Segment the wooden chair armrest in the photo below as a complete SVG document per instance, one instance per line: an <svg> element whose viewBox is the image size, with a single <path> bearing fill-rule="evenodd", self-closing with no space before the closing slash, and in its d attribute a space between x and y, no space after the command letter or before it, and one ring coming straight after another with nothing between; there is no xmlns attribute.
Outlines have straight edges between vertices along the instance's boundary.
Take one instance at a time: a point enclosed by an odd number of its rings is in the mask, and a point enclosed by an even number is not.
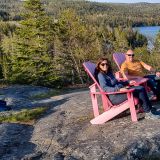
<svg viewBox="0 0 160 160"><path fill-rule="evenodd" d="M136 89L129 89L125 91L110 92L107 92L107 95L112 94L116 94L125 93L129 93L134 91Z"/></svg>
<svg viewBox="0 0 160 160"><path fill-rule="evenodd" d="M136 89L129 89L125 91L111 92L91 92L91 94L106 94L104 95L117 94L126 93L130 93L134 91Z"/></svg>

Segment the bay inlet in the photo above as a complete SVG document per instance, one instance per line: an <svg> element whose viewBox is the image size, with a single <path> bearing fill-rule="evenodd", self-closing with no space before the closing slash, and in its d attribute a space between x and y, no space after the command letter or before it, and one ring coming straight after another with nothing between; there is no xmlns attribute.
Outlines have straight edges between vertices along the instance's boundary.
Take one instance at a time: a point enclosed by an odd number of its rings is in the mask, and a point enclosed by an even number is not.
<svg viewBox="0 0 160 160"><path fill-rule="evenodd" d="M157 35L160 30L160 26L145 26L143 27L134 27L134 30L136 30L141 34L145 36L146 36L146 37L148 41L148 49L153 49L155 40Z"/></svg>

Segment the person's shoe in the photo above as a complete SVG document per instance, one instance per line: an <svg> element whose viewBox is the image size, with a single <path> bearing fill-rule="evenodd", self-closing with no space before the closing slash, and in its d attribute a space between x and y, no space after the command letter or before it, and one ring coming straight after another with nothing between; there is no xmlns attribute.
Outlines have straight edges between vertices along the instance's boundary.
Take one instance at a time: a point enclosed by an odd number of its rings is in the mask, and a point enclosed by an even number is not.
<svg viewBox="0 0 160 160"><path fill-rule="evenodd" d="M151 119L155 120L156 119L160 119L160 115L156 115L154 114L150 111L151 112L145 113L145 119Z"/></svg>
<svg viewBox="0 0 160 160"><path fill-rule="evenodd" d="M158 115L160 116L160 110L159 109L155 109L157 108L152 106L151 112L153 113L151 114Z"/></svg>

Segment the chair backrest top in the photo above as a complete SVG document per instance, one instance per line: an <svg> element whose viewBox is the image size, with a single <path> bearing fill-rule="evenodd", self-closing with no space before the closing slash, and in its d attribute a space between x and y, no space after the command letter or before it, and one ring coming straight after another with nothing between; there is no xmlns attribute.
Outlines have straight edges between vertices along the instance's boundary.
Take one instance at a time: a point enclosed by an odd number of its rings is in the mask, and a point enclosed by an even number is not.
<svg viewBox="0 0 160 160"><path fill-rule="evenodd" d="M93 63L89 61L85 62L84 61L83 65L85 69L90 76L93 80L95 82L97 82L95 78L95 75L94 75L96 67L96 64Z"/></svg>
<svg viewBox="0 0 160 160"><path fill-rule="evenodd" d="M125 59L125 54L123 53L114 53L113 56L113 58L119 69L120 69L122 64L125 60L126 58Z"/></svg>
<svg viewBox="0 0 160 160"><path fill-rule="evenodd" d="M92 79L94 82L95 84L96 82L96 84L100 90L102 90L100 86L95 77L94 72L95 74L96 64L89 61L85 62L84 61L83 65L86 71Z"/></svg>

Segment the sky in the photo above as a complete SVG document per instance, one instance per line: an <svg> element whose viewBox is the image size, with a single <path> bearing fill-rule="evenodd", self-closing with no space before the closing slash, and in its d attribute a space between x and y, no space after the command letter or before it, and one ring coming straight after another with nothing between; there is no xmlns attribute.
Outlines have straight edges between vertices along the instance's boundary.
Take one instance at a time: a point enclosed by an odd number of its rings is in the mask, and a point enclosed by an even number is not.
<svg viewBox="0 0 160 160"><path fill-rule="evenodd" d="M135 3L142 2L155 3L160 3L160 0L90 0L88 1L102 2L106 2L119 3Z"/></svg>

